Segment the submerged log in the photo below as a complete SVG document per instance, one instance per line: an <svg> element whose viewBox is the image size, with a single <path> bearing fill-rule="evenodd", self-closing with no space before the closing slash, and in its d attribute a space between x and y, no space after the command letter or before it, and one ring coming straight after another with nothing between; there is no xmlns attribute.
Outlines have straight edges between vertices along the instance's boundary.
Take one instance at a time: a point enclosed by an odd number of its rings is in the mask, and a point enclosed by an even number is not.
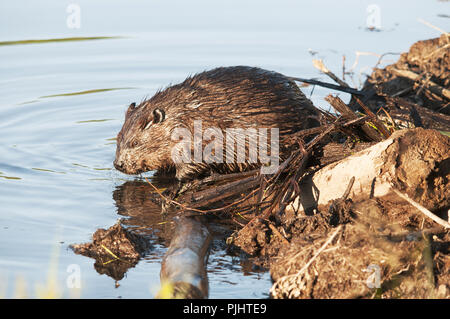
<svg viewBox="0 0 450 319"><path fill-rule="evenodd" d="M199 221L191 217L185 217L179 216L175 218L176 224L176 228L168 250L163 258L160 275L162 288L158 294L157 298L171 299L175 298L190 299L202 299L208 297L208 282L206 270L209 248L211 240L211 236L207 228Z"/></svg>
<svg viewBox="0 0 450 319"><path fill-rule="evenodd" d="M403 202L405 201L392 190L394 188L406 194L413 200L430 210L434 211L450 206L450 188L448 182L450 178L450 138L434 130L426 130L419 128L415 129L398 131L389 138L351 156L323 168L305 179L299 184L300 194L285 210L289 212L304 211L308 213L314 209L331 201L339 198L344 194L351 179L355 176L355 181L349 196L354 200L376 197L385 197L394 202Z"/></svg>

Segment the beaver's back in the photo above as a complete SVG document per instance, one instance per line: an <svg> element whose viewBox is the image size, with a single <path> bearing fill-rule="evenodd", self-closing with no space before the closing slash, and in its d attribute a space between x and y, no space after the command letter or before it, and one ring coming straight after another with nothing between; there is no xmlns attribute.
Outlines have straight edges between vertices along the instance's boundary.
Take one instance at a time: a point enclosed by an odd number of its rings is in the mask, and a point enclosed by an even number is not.
<svg viewBox="0 0 450 319"><path fill-rule="evenodd" d="M188 78L183 82L158 93L147 102L151 104L166 104L165 110L167 117L181 120L185 124L191 123L195 120L202 120L207 125L221 128L236 127L246 128L251 127L279 128L281 136L318 125L317 118L317 112L310 100L306 98L295 83L280 73L264 70L260 68L244 66L236 66L234 67L222 67L207 71Z"/></svg>

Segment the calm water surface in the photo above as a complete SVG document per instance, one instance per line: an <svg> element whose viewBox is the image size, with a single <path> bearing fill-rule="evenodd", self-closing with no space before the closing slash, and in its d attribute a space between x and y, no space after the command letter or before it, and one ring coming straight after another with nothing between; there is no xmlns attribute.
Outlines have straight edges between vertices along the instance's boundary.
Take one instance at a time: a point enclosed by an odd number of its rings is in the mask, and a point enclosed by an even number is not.
<svg viewBox="0 0 450 319"><path fill-rule="evenodd" d="M354 65L357 51L379 54L405 51L417 40L439 36L439 32L417 21L421 18L445 30L449 30L449 3L435 1L324 1L172 1L27 1L21 0L0 2L0 120L0 297L40 297L38 287L47 285L54 276L62 297L103 298L152 298L159 287L160 262L167 245L155 235L154 246L149 255L128 271L117 288L113 279L95 272L92 259L76 255L67 246L89 241L95 229L111 227L119 218L131 218L118 214L118 201L113 195L125 182L136 178L114 171L115 137L121 126L126 105L154 94L158 89L182 80L188 75L218 66L237 65L252 65L278 71L287 75L326 80L311 64L312 58L322 58L333 71L341 76L342 56L346 56L347 69ZM266 298L271 284L268 272L255 272L236 257L228 256L220 244L213 249L208 266L211 298ZM361 55L354 68L356 86L378 59L377 55ZM7 41L96 36L115 37L109 39L85 41L46 42L31 44L15 44ZM368 16L367 7L374 2L378 5L381 31L372 33L366 29ZM303 88L317 106L328 108L323 99L330 91L316 87ZM66 284L70 264L80 268L81 290L69 289ZM66 10L72 2L80 8L80 28L69 28L66 21L70 15ZM397 56L386 56L386 63L392 62Z"/></svg>

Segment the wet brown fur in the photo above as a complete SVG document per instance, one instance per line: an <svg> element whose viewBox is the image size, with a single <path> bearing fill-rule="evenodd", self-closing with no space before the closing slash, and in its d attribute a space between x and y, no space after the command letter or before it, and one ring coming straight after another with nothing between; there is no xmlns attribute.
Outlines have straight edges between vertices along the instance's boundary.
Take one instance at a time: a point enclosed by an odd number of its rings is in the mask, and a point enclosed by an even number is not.
<svg viewBox="0 0 450 319"><path fill-rule="evenodd" d="M258 166L258 164L246 163L239 164L229 163L220 164L194 163L175 164L171 157L171 150L177 142L171 139L172 130L178 127L187 128L193 137L193 120L202 120L203 131L209 127L216 127L225 132L225 128L279 128L280 144L280 158L286 158L288 150L283 147L290 134L297 131L319 125L317 112L310 100L307 99L294 82L281 74L253 67L237 66L235 67L223 67L204 72L188 78L183 82L158 92L151 98L144 101L137 107L131 105L127 110L124 124L117 138L117 147L115 164L116 168L127 174L137 174L148 170L175 171L178 179L190 179L214 171L222 173L241 171ZM147 124L155 119L154 110L159 109L165 112L165 119L144 129ZM205 141L203 146L210 141Z"/></svg>

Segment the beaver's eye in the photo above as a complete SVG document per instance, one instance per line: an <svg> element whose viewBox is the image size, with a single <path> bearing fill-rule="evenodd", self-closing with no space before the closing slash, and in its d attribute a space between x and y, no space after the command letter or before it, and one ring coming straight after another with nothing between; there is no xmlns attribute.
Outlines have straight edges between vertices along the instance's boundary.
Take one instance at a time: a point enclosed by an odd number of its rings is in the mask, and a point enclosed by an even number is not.
<svg viewBox="0 0 450 319"><path fill-rule="evenodd" d="M132 141L131 146L132 147L134 148L138 146L138 144L139 144L137 140L133 140L135 141Z"/></svg>

